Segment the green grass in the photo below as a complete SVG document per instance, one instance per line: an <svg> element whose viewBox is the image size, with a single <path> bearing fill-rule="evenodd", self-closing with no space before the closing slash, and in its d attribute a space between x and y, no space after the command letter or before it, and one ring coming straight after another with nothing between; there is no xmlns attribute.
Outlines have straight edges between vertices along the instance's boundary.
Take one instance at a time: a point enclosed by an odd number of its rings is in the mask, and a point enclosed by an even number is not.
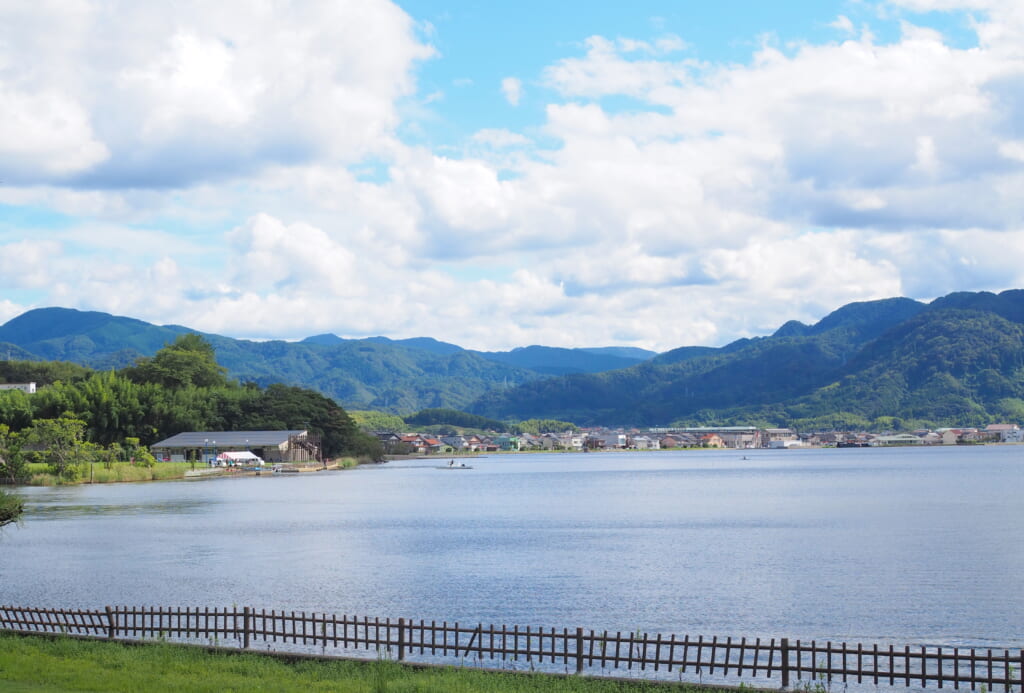
<svg viewBox="0 0 1024 693"><path fill-rule="evenodd" d="M29 485L50 486L61 484L69 484L90 483L90 478L95 483L131 482L176 479L183 479L186 471L192 468L191 463L183 462L156 463L152 468L125 462L112 463L109 469L102 464L85 465L79 478L75 481L61 480L48 472L45 464L33 463L29 465L30 477ZM196 467L201 469L203 464Z"/></svg>
<svg viewBox="0 0 1024 693"><path fill-rule="evenodd" d="M23 502L18 496L8 493L0 489L0 526L8 524L17 521L23 510Z"/></svg>
<svg viewBox="0 0 1024 693"><path fill-rule="evenodd" d="M104 464L85 465L78 479L72 481L59 478L49 473L47 464L33 463L28 464L30 477L27 485L40 486L48 486L90 483L109 483L168 480L185 478L185 472L192 469L193 465L188 462L158 462L152 468L125 462L112 463L109 469ZM357 458L347 457L333 460L340 469L355 468L360 462ZM197 462L195 469L205 469L206 465Z"/></svg>
<svg viewBox="0 0 1024 693"><path fill-rule="evenodd" d="M135 645L60 637L21 636L0 632L0 690L8 692L95 691L199 692L262 691L309 693L503 693L625 693L698 690L696 686L523 674L486 672L472 669L408 667L389 660L358 662L337 660L287 659L250 653L209 652L200 648L158 643Z"/></svg>

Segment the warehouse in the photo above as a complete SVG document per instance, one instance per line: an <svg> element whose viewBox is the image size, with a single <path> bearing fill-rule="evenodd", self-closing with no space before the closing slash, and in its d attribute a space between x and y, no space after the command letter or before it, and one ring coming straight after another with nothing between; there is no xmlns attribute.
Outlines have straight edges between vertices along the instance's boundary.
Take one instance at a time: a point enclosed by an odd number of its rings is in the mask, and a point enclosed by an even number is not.
<svg viewBox="0 0 1024 693"><path fill-rule="evenodd" d="M268 463L322 461L320 437L305 430L279 430L275 431L217 431L183 432L149 446L151 451L158 461L173 462L193 461L209 463L225 452L250 452Z"/></svg>

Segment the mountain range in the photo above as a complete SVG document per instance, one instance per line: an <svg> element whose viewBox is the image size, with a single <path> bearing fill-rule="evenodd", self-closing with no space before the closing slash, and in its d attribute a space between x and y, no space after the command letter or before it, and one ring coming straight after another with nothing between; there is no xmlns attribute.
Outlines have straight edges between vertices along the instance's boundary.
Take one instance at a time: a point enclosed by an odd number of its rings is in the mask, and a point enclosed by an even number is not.
<svg viewBox="0 0 1024 693"><path fill-rule="evenodd" d="M903 297L846 304L812 325L789 320L769 336L738 340L721 347L686 346L660 354L629 348L566 349L531 346L504 352L479 352L429 338L393 340L387 338L345 339L332 335L315 335L299 342L257 342L204 333L232 377L262 385L278 382L317 389L350 409L374 409L406 414L426 408L454 408L497 419L551 418L585 424L665 425L675 423L790 425L833 428L967 425L1024 420L1024 291L959 292L926 303ZM176 325L158 326L129 318L62 308L43 308L26 312L0 327L0 352L12 359L69 361L100 369L119 368L151 354L190 329Z"/></svg>
<svg viewBox="0 0 1024 693"><path fill-rule="evenodd" d="M394 340L383 337L347 340L332 334L315 335L298 342L240 340L175 325L158 325L101 312L52 307L30 310L0 326L0 356L17 360L68 361L101 370L122 368L152 354L182 334L194 332L203 335L215 348L218 361L236 379L264 386L277 382L311 388L331 397L347 408L408 413L431 407L467 408L486 390L510 387L536 379L565 374L595 372L628 367L655 356L656 352L618 347L573 349L533 346L502 352L478 352L429 338Z"/></svg>
<svg viewBox="0 0 1024 693"><path fill-rule="evenodd" d="M686 347L661 354L639 365L612 372L576 375L526 383L510 391L491 391L474 404L473 412L494 418L514 419L525 416L587 422L786 425L804 428L898 428L981 425L998 421L1024 421L1024 291L1014 290L1001 293L954 293L928 303L902 298L847 304L812 326L788 321L769 337L739 340L718 349Z"/></svg>

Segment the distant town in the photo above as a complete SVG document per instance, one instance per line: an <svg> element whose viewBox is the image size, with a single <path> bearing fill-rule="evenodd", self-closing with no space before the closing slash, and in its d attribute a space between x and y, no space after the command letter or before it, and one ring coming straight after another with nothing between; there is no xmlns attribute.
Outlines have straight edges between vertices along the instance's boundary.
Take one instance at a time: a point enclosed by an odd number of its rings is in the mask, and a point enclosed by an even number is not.
<svg viewBox="0 0 1024 693"><path fill-rule="evenodd" d="M647 450L696 448L747 449L780 449L810 447L861 447L951 445L1024 442L1024 431L1016 424L991 424L984 428L944 428L901 433L839 432L835 431L803 433L787 428L763 428L743 426L630 429L614 429L596 428L557 433L506 435L435 435L416 433L374 432L388 454L450 454L537 451Z"/></svg>

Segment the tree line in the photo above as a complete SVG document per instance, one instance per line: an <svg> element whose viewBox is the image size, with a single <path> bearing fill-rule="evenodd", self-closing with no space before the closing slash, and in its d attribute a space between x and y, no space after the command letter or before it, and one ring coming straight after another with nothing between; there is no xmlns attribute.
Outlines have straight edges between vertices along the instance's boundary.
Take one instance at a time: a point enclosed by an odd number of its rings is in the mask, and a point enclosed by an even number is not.
<svg viewBox="0 0 1024 693"><path fill-rule="evenodd" d="M214 349L200 334L182 335L151 357L143 357L127 368L101 372L68 363L15 361L0 363L0 378L7 382L35 382L41 386L34 395L17 390L0 391L0 479L10 482L24 481L28 462L46 462L53 474L69 479L88 462L106 462L133 459L136 464L152 464L147 445L185 431L279 430L304 429L321 436L324 456L331 457L343 454L380 459L382 451L378 440L360 431L346 411L329 398L312 390L280 384L264 387L233 381L216 361Z"/></svg>

